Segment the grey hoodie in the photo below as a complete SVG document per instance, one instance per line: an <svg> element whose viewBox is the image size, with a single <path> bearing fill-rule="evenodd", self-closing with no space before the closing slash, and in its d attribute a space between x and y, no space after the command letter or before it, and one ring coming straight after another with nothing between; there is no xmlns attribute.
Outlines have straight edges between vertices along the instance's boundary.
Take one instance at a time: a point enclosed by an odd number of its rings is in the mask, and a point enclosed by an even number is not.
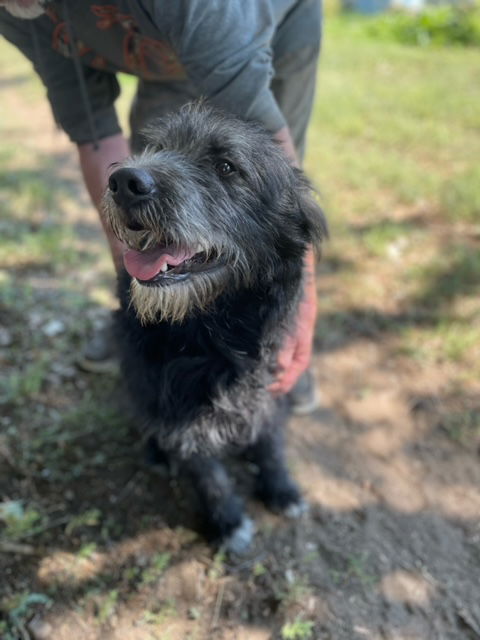
<svg viewBox="0 0 480 640"><path fill-rule="evenodd" d="M115 73L121 70L151 82L186 81L192 82L199 96L207 97L219 106L249 119L257 119L273 132L283 127L285 122L270 89L273 67L272 58L318 43L319 23L311 17L318 14L318 0L123 0L92 3L80 0L50 1L45 15L30 21L14 18L0 8L0 32L31 60L47 89L47 94L56 120L75 143L87 143L120 132L114 104L120 90ZM286 38L281 28L288 20L296 22Z"/></svg>

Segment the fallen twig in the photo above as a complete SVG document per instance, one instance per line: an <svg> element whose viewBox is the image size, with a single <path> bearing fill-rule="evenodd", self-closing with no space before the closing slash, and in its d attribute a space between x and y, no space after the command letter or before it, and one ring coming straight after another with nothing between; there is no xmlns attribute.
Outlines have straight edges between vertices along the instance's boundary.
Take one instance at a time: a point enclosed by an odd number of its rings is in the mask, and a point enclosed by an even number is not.
<svg viewBox="0 0 480 640"><path fill-rule="evenodd" d="M220 585L215 604L214 613L212 619L211 625L211 629L213 629L217 626L220 614L220 612L223 601L225 586L225 582L222 582Z"/></svg>
<svg viewBox="0 0 480 640"><path fill-rule="evenodd" d="M39 550L30 545L17 543L3 540L0 540L0 553L15 553L23 555L35 555L39 554Z"/></svg>

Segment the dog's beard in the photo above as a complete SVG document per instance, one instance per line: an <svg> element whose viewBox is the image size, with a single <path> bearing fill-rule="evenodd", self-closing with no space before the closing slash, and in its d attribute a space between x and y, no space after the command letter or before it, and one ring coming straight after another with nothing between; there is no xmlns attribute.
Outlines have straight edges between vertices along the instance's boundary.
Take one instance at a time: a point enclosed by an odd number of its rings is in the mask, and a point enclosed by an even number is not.
<svg viewBox="0 0 480 640"><path fill-rule="evenodd" d="M135 279L131 281L130 292L131 302L141 323L146 324L163 321L180 323L189 315L197 311L205 311L225 289L229 280L228 271L225 267L217 272L205 274L197 274L187 281L165 286L144 286Z"/></svg>
<svg viewBox="0 0 480 640"><path fill-rule="evenodd" d="M133 276L130 287L130 303L134 308L137 316L143 325L163 321L180 323L190 314L207 310L214 300L228 288L232 290L241 286L249 286L254 276L255 269L253 260L247 258L246 252L237 246L233 246L224 238L216 238L215 245L211 246L213 231L199 223L199 216L195 216L194 225L184 225L179 231L175 225L170 224L167 231L155 228L155 219L158 214L156 207L144 207L142 211L137 213L137 220L144 228L138 231L127 228L119 213L119 210L107 193L103 201L103 210L115 236L128 248L142 252L152 250L163 245L167 251L170 246L180 251L191 252L193 246L195 253L201 254L201 259L211 268L204 272L194 268L188 279L172 283L151 282L151 284L143 283Z"/></svg>
<svg viewBox="0 0 480 640"><path fill-rule="evenodd" d="M28 6L24 6L23 4L19 4L17 0L7 0L6 4L1 5L9 14L17 18L26 19L35 19L42 15L45 11L46 0L36 0Z"/></svg>

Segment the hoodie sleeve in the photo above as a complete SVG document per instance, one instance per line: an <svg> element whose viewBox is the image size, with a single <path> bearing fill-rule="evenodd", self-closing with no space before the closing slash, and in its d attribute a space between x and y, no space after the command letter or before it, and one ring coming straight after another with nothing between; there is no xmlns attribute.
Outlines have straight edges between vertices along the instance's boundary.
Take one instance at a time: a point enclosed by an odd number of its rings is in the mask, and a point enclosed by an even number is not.
<svg viewBox="0 0 480 640"><path fill-rule="evenodd" d="M23 20L12 17L4 10L0 8L0 31L6 39L18 48L31 62L46 88L54 119L74 143L80 144L87 143L113 135L121 131L114 106L114 102L118 96L120 89L114 74L82 66L87 91L84 99L80 90L78 77L73 60L54 51L51 45L53 26L47 15L34 20ZM92 123L89 122L88 107L92 116ZM89 106L84 102L88 100Z"/></svg>
<svg viewBox="0 0 480 640"><path fill-rule="evenodd" d="M168 3L161 3L151 0L151 13L157 24L162 24L188 75L200 95L207 97L219 106L246 118L261 121L271 132L276 132L286 124L270 88L273 71L271 43L275 33L275 21L270 0L208 0L178 0Z"/></svg>

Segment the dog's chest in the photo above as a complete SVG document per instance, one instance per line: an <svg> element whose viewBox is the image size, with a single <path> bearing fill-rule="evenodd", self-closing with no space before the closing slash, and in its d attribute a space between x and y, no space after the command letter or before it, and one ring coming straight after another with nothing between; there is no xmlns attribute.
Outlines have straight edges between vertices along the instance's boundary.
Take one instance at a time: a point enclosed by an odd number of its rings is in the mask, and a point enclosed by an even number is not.
<svg viewBox="0 0 480 640"><path fill-rule="evenodd" d="M185 450L218 449L227 444L245 444L252 440L271 409L272 399L266 388L270 382L275 358L273 351L265 347L260 334L249 332L247 340L232 324L213 327L210 323L192 322L177 326L162 323L156 326L142 327L128 323L128 317L124 316L124 338L122 342L124 376L134 405L147 428L156 432L160 440L168 446Z"/></svg>

